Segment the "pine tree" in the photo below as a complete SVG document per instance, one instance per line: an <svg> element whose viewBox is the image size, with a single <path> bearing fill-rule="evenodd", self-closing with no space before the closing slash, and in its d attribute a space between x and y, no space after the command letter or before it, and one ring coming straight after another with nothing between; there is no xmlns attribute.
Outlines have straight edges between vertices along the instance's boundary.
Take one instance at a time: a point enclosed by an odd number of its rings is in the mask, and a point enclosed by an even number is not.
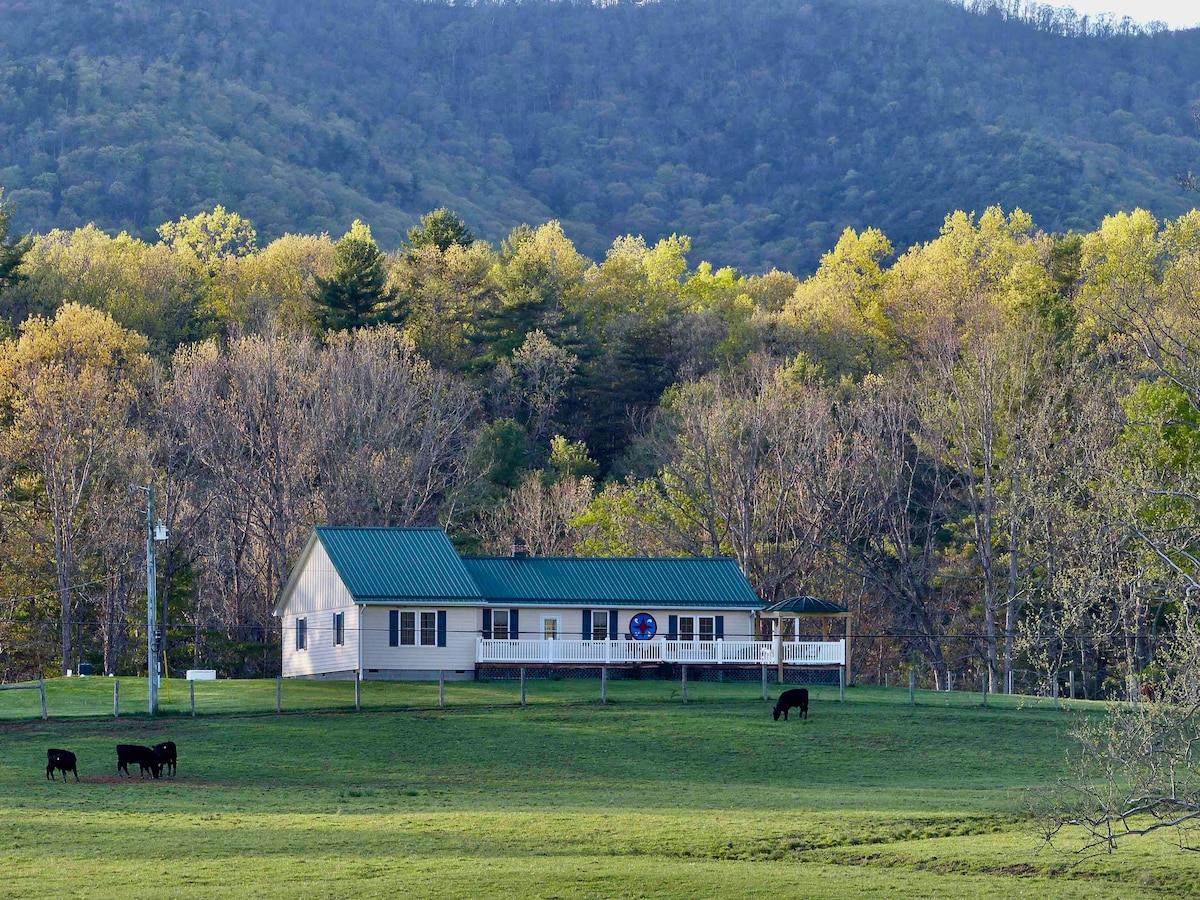
<svg viewBox="0 0 1200 900"><path fill-rule="evenodd" d="M356 220L349 231L334 244L335 271L329 279L317 277L315 290L312 298L315 305L314 315L319 325L326 331L339 331L399 322L403 319L406 311L397 291L388 287L384 255L380 252L368 226Z"/></svg>
<svg viewBox="0 0 1200 900"><path fill-rule="evenodd" d="M24 256L32 244L32 238L28 235L17 238L10 237L12 215L14 211L12 205L3 201L3 189L0 187L0 292L23 278L17 271Z"/></svg>

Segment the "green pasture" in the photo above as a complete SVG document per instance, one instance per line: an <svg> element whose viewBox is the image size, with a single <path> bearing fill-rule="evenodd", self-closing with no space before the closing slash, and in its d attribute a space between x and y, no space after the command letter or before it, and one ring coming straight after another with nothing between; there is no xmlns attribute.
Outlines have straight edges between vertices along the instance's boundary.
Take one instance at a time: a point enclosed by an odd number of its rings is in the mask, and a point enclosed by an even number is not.
<svg viewBox="0 0 1200 900"><path fill-rule="evenodd" d="M1130 843L1113 856L1082 858L1041 844L1028 811L1063 775L1069 722L1093 709L1029 698L989 697L920 693L911 707L907 690L851 688L843 705L835 688L816 688L809 721L773 722L758 684L689 684L686 705L678 683L610 681L604 706L597 681L529 681L524 709L515 683L446 683L446 709L439 709L437 684L365 683L356 713L353 682L284 683L284 715L275 714L275 681L197 683L197 716L192 718L186 682L174 683L165 715L146 716L144 682L122 679L122 717L113 719L111 679L91 678L48 682L49 721L41 720L37 691L0 692L0 896L25 897L761 897L1173 897L1200 892L1200 860L1157 837ZM168 740L179 744L179 775L161 780L117 777L114 745ZM81 782L45 781L45 748L69 748L78 754Z"/></svg>

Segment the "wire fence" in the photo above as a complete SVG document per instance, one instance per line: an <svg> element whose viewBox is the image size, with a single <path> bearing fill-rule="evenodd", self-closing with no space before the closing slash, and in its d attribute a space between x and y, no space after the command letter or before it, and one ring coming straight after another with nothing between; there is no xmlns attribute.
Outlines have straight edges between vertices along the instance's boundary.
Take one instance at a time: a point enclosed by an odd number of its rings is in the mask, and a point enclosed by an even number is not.
<svg viewBox="0 0 1200 900"><path fill-rule="evenodd" d="M939 638L946 650L946 677L939 683L933 668L917 647L928 638L922 635L856 633L851 646L850 679L853 684L905 687L910 672L915 673L917 689L959 693L981 691L985 670L985 635L961 634ZM263 625L244 624L214 628L188 624L170 625L160 638L168 672L181 674L188 669L213 669L224 679L268 679L282 674L282 641L277 620ZM1055 674L1028 665L1026 657L1015 657L1009 682L992 685L996 693L1133 702L1142 685L1141 672L1129 672L1105 659L1121 659L1120 654L1103 651L1103 646L1129 643L1125 635L1079 635L1060 635L1060 640L1098 648L1089 654L1078 654ZM112 631L91 620L73 625L71 662L67 668L74 674L109 674L124 679L146 675L146 625L125 625L120 631L119 648L112 647ZM60 624L51 620L26 621L0 618L0 683L25 681L59 673L62 665ZM757 670L709 669L689 666L691 681L757 681ZM837 684L836 672L788 667L783 680L795 684ZM527 678L564 678L572 674L561 670L543 672L527 667ZM309 640L328 639L324 622L309 623ZM482 678L512 679L511 672L481 669ZM657 676L666 680L679 680L677 666ZM831 638L825 634L797 635L788 638L821 640ZM483 632L450 629L449 634L479 636ZM616 681L625 676L611 668L608 676ZM580 677L598 677L593 671L580 672ZM1139 641L1148 641L1148 635L1133 635ZM656 677L643 671L633 677ZM382 636L387 628L373 629Z"/></svg>
<svg viewBox="0 0 1200 900"><path fill-rule="evenodd" d="M641 704L686 703L764 704L764 712L792 680L778 683L774 668L755 672L756 678L743 680L717 679L712 670L689 666L673 678L631 679L614 670L540 673L531 667L503 672L503 677L456 680L448 670L442 680L396 681L341 679L232 679L206 680L164 679L160 684L156 717L248 716L367 711L469 710L482 708L614 703ZM73 676L6 686L0 693L0 721L149 717L148 683L145 677ZM994 694L984 690L982 683L969 687L960 682L954 691L918 689L915 676L901 685L846 687L825 679L806 682L814 703L873 703L912 707L917 714L937 708L1018 710L1083 708L1092 705L1084 700L1033 694ZM826 673L799 673L803 676L829 677Z"/></svg>

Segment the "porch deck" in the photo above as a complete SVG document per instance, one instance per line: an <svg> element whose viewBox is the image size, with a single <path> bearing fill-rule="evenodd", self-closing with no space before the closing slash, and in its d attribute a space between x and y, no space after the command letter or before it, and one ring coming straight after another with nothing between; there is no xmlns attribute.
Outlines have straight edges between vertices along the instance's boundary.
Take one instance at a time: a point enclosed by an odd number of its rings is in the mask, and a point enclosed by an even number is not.
<svg viewBox="0 0 1200 900"><path fill-rule="evenodd" d="M771 641L684 641L659 639L646 641L606 640L487 639L480 637L476 639L476 662L558 665L601 665L612 666L666 663L697 665L777 665L776 644ZM789 666L845 666L845 639L827 642L783 642L778 645L782 650L783 664Z"/></svg>

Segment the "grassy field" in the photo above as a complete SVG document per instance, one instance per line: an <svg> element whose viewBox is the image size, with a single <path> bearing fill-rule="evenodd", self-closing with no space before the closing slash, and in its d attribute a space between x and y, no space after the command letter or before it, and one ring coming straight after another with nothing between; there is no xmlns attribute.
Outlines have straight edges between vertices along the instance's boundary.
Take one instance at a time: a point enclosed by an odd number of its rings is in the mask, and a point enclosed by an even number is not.
<svg viewBox="0 0 1200 900"><path fill-rule="evenodd" d="M366 683L361 712L354 712L353 683L285 684L283 716L274 714L275 682L198 683L196 719L191 717L186 685L174 685L167 715L111 717L112 682L96 678L48 683L49 722L41 721L36 691L0 692L0 896L25 897L707 897L1173 897L1200 892L1200 859L1156 838L1133 842L1111 857L1081 859L1041 845L1026 810L1061 777L1072 710L1054 710L1048 703L1001 697L982 710L978 695L921 694L912 708L906 691L857 688L838 704L836 688L817 689L809 721L773 722L757 685L689 684L689 704L680 703L679 684L610 681L608 705L600 705L595 681L530 682L527 708L518 706L516 684L447 684L447 709L437 710L437 685ZM179 775L162 781L117 778L114 744L152 743L167 739L179 744ZM72 748L79 757L81 784L45 781L45 748ZM144 684L122 681L122 709L145 708Z"/></svg>

